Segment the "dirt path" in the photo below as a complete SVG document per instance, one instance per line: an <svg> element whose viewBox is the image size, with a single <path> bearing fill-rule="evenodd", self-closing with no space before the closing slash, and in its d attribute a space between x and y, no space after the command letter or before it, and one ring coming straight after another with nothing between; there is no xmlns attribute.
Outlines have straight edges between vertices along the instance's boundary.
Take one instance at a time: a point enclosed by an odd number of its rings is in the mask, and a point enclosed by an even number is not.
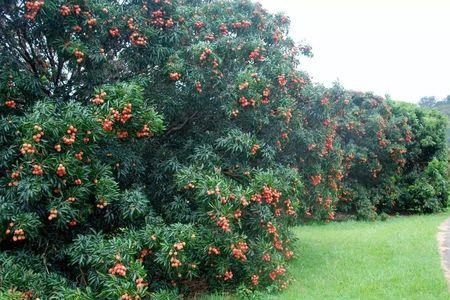
<svg viewBox="0 0 450 300"><path fill-rule="evenodd" d="M450 292L450 217L440 225L437 237L438 242L442 269L443 267L444 274L447 280L449 290Z"/></svg>

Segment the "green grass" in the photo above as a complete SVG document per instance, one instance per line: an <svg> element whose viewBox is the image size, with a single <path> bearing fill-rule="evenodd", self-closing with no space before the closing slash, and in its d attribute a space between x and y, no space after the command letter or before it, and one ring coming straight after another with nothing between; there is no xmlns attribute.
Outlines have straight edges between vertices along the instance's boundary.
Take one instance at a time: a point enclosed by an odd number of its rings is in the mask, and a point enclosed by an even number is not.
<svg viewBox="0 0 450 300"><path fill-rule="evenodd" d="M450 299L445 280L441 268L437 246L436 235L440 224L449 214L437 214L439 215L400 217L391 219L385 222L357 222L353 221L323 225L314 225L295 228L295 233L299 239L298 244L297 258L291 265L290 272L296 279L284 293L265 297L265 299L321 299L427 299ZM231 297L209 296L208 300L231 299Z"/></svg>

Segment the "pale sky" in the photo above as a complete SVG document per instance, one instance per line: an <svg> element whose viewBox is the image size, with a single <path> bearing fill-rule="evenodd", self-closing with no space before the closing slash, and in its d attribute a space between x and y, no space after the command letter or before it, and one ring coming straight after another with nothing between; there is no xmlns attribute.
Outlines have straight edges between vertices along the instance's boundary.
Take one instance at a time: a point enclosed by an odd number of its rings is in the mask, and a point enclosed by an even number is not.
<svg viewBox="0 0 450 300"><path fill-rule="evenodd" d="M338 79L346 88L361 91L372 91L382 96L389 94L395 100L418 102L422 96L436 96L439 100L450 94L450 0L258 0L269 12L283 12L291 18L291 36L297 41L305 41L313 47L314 58L302 58L302 69L308 71L315 81L329 85Z"/></svg>

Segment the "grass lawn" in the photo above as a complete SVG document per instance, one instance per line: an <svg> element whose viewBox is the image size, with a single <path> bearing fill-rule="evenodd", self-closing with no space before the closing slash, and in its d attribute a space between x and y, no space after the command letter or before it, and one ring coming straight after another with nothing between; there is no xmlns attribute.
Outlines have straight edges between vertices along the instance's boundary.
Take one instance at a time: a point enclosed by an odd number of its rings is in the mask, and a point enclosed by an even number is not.
<svg viewBox="0 0 450 300"><path fill-rule="evenodd" d="M384 222L357 222L353 221L323 225L314 225L296 228L295 232L299 239L298 244L297 259L291 263L290 272L296 279L287 290L278 295L267 296L267 299L321 299L450 299L445 280L441 268L437 246L436 235L439 224L448 217L448 213L443 214L424 216L398 217ZM208 296L208 300L229 299L233 298L220 296Z"/></svg>

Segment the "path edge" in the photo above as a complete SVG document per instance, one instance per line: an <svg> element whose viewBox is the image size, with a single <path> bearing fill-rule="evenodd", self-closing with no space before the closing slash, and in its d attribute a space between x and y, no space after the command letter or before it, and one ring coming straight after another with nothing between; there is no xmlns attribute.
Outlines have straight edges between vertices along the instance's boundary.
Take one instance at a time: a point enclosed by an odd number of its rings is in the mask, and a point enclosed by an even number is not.
<svg viewBox="0 0 450 300"><path fill-rule="evenodd" d="M446 238L448 235L450 220L450 218L444 221L438 228L437 239L439 251L440 256L441 266L442 269L447 282L447 287L450 292L450 268L449 270L450 262L446 260L445 255L448 248L446 245Z"/></svg>

